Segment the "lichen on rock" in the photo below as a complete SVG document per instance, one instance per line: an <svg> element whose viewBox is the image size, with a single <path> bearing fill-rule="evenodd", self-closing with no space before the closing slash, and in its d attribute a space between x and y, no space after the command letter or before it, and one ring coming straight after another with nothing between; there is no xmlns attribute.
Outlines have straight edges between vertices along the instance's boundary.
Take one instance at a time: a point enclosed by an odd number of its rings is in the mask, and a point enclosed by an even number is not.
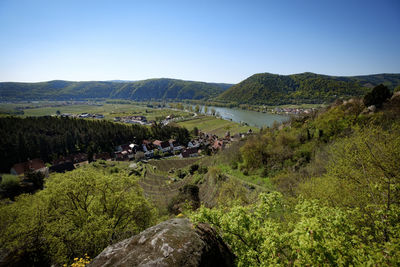
<svg viewBox="0 0 400 267"><path fill-rule="evenodd" d="M91 262L90 266L234 266L234 259L235 257L227 246L212 228L206 224L199 224L195 227L188 219L180 218L176 218L161 223L146 230L137 235L108 247Z"/></svg>

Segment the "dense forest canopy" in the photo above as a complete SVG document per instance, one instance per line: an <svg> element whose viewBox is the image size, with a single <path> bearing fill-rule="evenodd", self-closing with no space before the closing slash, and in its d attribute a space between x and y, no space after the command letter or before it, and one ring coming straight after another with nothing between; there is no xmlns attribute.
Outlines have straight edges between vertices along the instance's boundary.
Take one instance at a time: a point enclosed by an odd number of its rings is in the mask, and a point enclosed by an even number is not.
<svg viewBox="0 0 400 267"><path fill-rule="evenodd" d="M6 117L0 118L0 148L1 172L9 172L12 165L19 162L23 162L28 159L39 158L46 162L50 162L62 155L66 155L78 152L82 152L91 154L102 152L113 152L116 146L130 142L135 142L140 145L142 140L151 138L165 140L172 138L183 144L188 143L189 133L185 128L169 126L157 126L147 127L139 125L127 125L101 120L95 121L80 119L62 118L46 116L47 117L30 117L26 118L10 117Z"/></svg>
<svg viewBox="0 0 400 267"><path fill-rule="evenodd" d="M362 96L373 87L379 84L387 85L391 91L400 84L400 74L384 74L348 77L332 76L322 75L311 73L305 73L289 75L279 75L267 73L261 73L252 76L222 93L217 99L224 102L232 102L240 104L270 105L289 104L318 103L330 103L339 98L348 98L354 96Z"/></svg>
<svg viewBox="0 0 400 267"><path fill-rule="evenodd" d="M0 83L0 101L23 100L73 100L96 98L112 98L138 100L165 99L177 100L188 99L207 99L218 95L232 85L230 84L197 82L163 78L161 79L152 79L139 81L129 82L101 81L75 82L58 80L46 82L32 83L27 83L5 82Z"/></svg>

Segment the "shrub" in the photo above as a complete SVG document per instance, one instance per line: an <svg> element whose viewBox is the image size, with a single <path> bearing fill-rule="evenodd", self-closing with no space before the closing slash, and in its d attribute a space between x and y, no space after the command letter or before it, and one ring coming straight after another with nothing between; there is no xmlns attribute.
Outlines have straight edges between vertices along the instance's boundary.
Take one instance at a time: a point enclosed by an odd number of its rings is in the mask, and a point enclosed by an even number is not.
<svg viewBox="0 0 400 267"><path fill-rule="evenodd" d="M184 207L188 207L193 210L195 210L200 207L199 187L196 185L188 184L179 189L179 194L171 200L169 204L168 205L168 211L176 215L182 212L184 208Z"/></svg>
<svg viewBox="0 0 400 267"><path fill-rule="evenodd" d="M199 169L199 165L197 164L192 164L189 169L190 174L193 175L195 171L197 171Z"/></svg>
<svg viewBox="0 0 400 267"><path fill-rule="evenodd" d="M231 168L234 169L234 170L238 168L238 163L235 161L234 160L231 164Z"/></svg>
<svg viewBox="0 0 400 267"><path fill-rule="evenodd" d="M394 222L387 225L394 238L389 242L377 242L373 236L362 236L369 232L371 227L362 225L359 219L363 217L363 213L356 209L345 209L330 207L316 200L298 200L294 208L288 208L281 195L276 192L267 193L260 193L258 202L248 205L240 203L227 208L226 206L210 209L203 207L190 215L191 219L195 222L206 222L216 228L237 257L236 262L237 266L363 266L367 265L390 266L398 265L400 258L398 251L399 242L398 227ZM398 215L399 210L397 206L394 210L392 218L398 220ZM285 222L281 220L286 217L289 221ZM380 228L385 225L376 225Z"/></svg>
<svg viewBox="0 0 400 267"><path fill-rule="evenodd" d="M365 106L369 106L374 105L377 107L381 107L384 102L391 97L391 93L387 87L382 84L380 84L372 89L372 91L366 94L363 100Z"/></svg>
<svg viewBox="0 0 400 267"><path fill-rule="evenodd" d="M180 169L179 168L176 172L177 177L181 179L182 179L186 176L186 172L185 172Z"/></svg>
<svg viewBox="0 0 400 267"><path fill-rule="evenodd" d="M206 174L208 172L208 168L206 166L203 166L199 167L198 173L201 174Z"/></svg>
<svg viewBox="0 0 400 267"><path fill-rule="evenodd" d="M14 201L14 197L22 193L22 189L19 180L18 176L6 174L8 175L2 175L2 179L0 185L0 189L1 197L4 198L9 198Z"/></svg>

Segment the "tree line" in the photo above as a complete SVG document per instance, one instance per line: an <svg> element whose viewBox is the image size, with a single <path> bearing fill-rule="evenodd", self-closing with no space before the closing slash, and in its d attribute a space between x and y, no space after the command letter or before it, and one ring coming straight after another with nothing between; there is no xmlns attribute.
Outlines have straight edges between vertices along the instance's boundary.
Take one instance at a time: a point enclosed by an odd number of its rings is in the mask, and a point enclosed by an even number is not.
<svg viewBox="0 0 400 267"><path fill-rule="evenodd" d="M43 117L30 117L26 118L10 117L6 117L0 118L0 148L1 172L9 172L13 164L26 161L27 159L40 158L46 162L50 162L60 156L80 152L91 154L103 152L113 152L115 146L129 142L135 142L140 145L143 139L156 139L165 140L172 138L183 144L187 143L189 139L189 132L184 128L169 126L154 125L150 127L138 125L127 125L101 120L94 121L81 119L52 117L47 116Z"/></svg>

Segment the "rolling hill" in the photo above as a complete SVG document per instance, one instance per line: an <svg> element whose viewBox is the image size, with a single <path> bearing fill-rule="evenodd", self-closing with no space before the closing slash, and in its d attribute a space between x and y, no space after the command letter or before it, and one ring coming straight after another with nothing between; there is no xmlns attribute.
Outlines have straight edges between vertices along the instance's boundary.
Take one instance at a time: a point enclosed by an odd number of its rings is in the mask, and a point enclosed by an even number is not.
<svg viewBox="0 0 400 267"><path fill-rule="evenodd" d="M342 97L362 96L373 87L382 83L388 86L391 90L400 84L400 74L381 74L349 77L331 76L309 73L305 73L289 75L279 75L267 73L256 74L233 86L221 94L217 99L222 102L232 102L240 104L272 105L285 104L316 103L332 102L336 99Z"/></svg>
<svg viewBox="0 0 400 267"><path fill-rule="evenodd" d="M171 100L194 99L209 99L217 96L232 85L228 84L209 83L162 78L160 79L153 79L129 82L113 81L100 81L78 82L57 80L45 82L34 83L0 82L0 101L21 100L73 100L96 98L113 98L139 100L162 99Z"/></svg>
<svg viewBox="0 0 400 267"><path fill-rule="evenodd" d="M101 98L126 99L142 101L147 100L183 100L188 99L205 101L210 100L225 103L261 105L297 104L312 103L329 103L334 101L338 98L346 98L365 95L373 87L382 83L388 86L391 90L400 85L400 74L380 74L348 77L342 76L332 76L310 73L305 73L289 75L281 75L266 73L262 73L253 75L236 85L220 83L209 83L165 78L136 81L94 81L80 82L56 80L47 82L29 83L5 82L0 83L0 101L31 100L77 100Z"/></svg>

